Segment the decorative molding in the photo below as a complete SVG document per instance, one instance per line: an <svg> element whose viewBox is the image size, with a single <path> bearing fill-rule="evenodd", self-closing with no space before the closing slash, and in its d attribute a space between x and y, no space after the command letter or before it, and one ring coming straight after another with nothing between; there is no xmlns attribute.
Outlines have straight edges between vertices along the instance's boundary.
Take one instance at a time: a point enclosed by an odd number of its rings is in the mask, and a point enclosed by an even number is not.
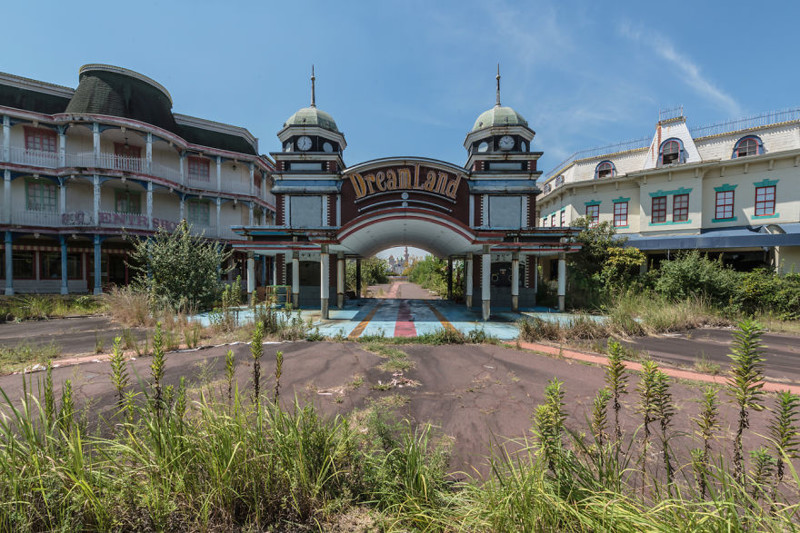
<svg viewBox="0 0 800 533"><path fill-rule="evenodd" d="M738 217L734 216L734 217L722 219L712 219L711 222L714 223L718 223L731 222L736 221Z"/></svg>
<svg viewBox="0 0 800 533"><path fill-rule="evenodd" d="M779 179L769 180L770 179L765 179L763 180L758 182L754 182L753 186L757 187L776 186L779 181Z"/></svg>
<svg viewBox="0 0 800 533"><path fill-rule="evenodd" d="M673 190L668 191L658 190L659 191L648 193L651 198L664 196L690 194L692 190L692 188L681 187L681 188Z"/></svg>
<svg viewBox="0 0 800 533"><path fill-rule="evenodd" d="M724 185L718 187L714 187L715 192L728 192L733 191L737 188L738 184L722 184Z"/></svg>
<svg viewBox="0 0 800 533"><path fill-rule="evenodd" d="M601 205L602 202L600 201L595 200L591 200L587 202L586 201L584 205L588 207L588 206Z"/></svg>
<svg viewBox="0 0 800 533"><path fill-rule="evenodd" d="M655 222L651 222L647 225L652 226L665 226L674 225L691 224L693 220L689 219L688 220L682 221L671 221L659 222L653 223Z"/></svg>
<svg viewBox="0 0 800 533"><path fill-rule="evenodd" d="M765 219L776 218L780 217L780 213L773 213L775 214L765 215L753 215L752 218L755 219Z"/></svg>
<svg viewBox="0 0 800 533"><path fill-rule="evenodd" d="M619 198L615 199L612 200L612 203L619 203L624 202L628 202L632 199L629 197L624 197L620 196Z"/></svg>

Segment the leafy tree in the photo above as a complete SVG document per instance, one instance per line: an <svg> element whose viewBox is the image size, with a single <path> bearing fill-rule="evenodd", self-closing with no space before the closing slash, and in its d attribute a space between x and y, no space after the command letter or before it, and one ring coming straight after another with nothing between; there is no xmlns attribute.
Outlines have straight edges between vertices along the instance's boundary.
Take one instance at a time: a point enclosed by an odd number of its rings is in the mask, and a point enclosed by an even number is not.
<svg viewBox="0 0 800 533"><path fill-rule="evenodd" d="M388 283L388 266L385 260L377 257L372 257L361 260L361 286L362 290L371 285L383 284ZM346 284L347 290L356 291L356 282L357 266L355 261L349 261L346 266Z"/></svg>
<svg viewBox="0 0 800 533"><path fill-rule="evenodd" d="M222 266L231 255L231 251L224 251L221 244L207 241L202 236L192 235L188 224L184 220L174 231L170 232L161 227L154 236L143 240L135 241L130 263L136 274L135 283L146 290L156 304L166 304L178 309L207 309L213 306L223 288L219 277L227 272Z"/></svg>
<svg viewBox="0 0 800 533"><path fill-rule="evenodd" d="M438 258L432 255L428 255L423 258L415 260L406 272L410 281L419 285L442 296L447 295L447 260ZM459 261L453 262L453 285L452 287L454 296L458 297L463 295L463 287L464 263Z"/></svg>
<svg viewBox="0 0 800 533"><path fill-rule="evenodd" d="M696 251L681 254L675 259L661 263L658 277L655 284L655 291L674 300L684 300L691 297L702 297L719 306L727 306L736 287L736 272L724 266L720 260L712 260Z"/></svg>

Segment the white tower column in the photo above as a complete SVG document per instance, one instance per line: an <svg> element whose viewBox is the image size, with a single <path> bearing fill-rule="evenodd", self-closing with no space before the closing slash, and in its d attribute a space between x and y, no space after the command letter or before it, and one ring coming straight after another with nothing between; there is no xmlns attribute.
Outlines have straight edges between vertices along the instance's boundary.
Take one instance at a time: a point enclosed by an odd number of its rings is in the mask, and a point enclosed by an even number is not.
<svg viewBox="0 0 800 533"><path fill-rule="evenodd" d="M101 193L100 184L100 177L97 175L93 175L93 221L94 225L99 226L100 197Z"/></svg>
<svg viewBox="0 0 800 533"><path fill-rule="evenodd" d="M345 268L346 270L345 260L343 252L339 252L337 255L337 308L342 309L344 305L345 281Z"/></svg>
<svg viewBox="0 0 800 533"><path fill-rule="evenodd" d="M300 291L299 268L299 252L293 252L292 259L292 304L294 308L299 308L299 295Z"/></svg>
<svg viewBox="0 0 800 533"><path fill-rule="evenodd" d="M466 308L472 308L473 286L473 254L468 252L466 260L465 277L466 277L465 298Z"/></svg>
<svg viewBox="0 0 800 533"><path fill-rule="evenodd" d="M558 299L558 308L562 313L565 309L566 278L566 266L565 253L561 252L558 256L558 287L557 291Z"/></svg>
<svg viewBox="0 0 800 533"><path fill-rule="evenodd" d="M66 126L60 126L58 129L58 153L59 167L66 167Z"/></svg>
<svg viewBox="0 0 800 533"><path fill-rule="evenodd" d="M255 302L255 288L256 284L255 273L255 267L254 252L247 252L247 285L248 303L252 306Z"/></svg>
<svg viewBox="0 0 800 533"><path fill-rule="evenodd" d="M219 155L216 158L216 175L217 187L217 191L221 191L221 177L222 159Z"/></svg>
<svg viewBox="0 0 800 533"><path fill-rule="evenodd" d="M92 129L93 133L93 150L95 166L99 164L100 154L100 127L98 123L93 123Z"/></svg>
<svg viewBox="0 0 800 533"><path fill-rule="evenodd" d="M512 311L517 312L519 309L519 253L515 252L512 254L511 271L511 293Z"/></svg>
<svg viewBox="0 0 800 533"><path fill-rule="evenodd" d="M10 161L10 118L7 116L3 116L3 152L2 156L4 161Z"/></svg>
<svg viewBox="0 0 800 533"><path fill-rule="evenodd" d="M146 212L148 227L148 229L153 229L153 186L152 182L147 182L146 199Z"/></svg>
<svg viewBox="0 0 800 533"><path fill-rule="evenodd" d="M491 255L488 246L485 246L483 251L482 260L481 284L482 288L482 317L484 321L488 320L490 316L490 302L491 288L490 284L491 276Z"/></svg>
<svg viewBox="0 0 800 533"><path fill-rule="evenodd" d="M329 319L329 301L329 257L327 245L323 245L321 248L320 257L320 270L321 278L320 282L321 304L321 319Z"/></svg>
<svg viewBox="0 0 800 533"><path fill-rule="evenodd" d="M152 153L153 137L152 133L148 132L146 138L146 169L149 174L152 174Z"/></svg>
<svg viewBox="0 0 800 533"><path fill-rule="evenodd" d="M6 223L11 223L12 219L11 212L12 201L11 184L11 172L7 168L4 172L4 177L3 188L4 192L3 213L3 221Z"/></svg>

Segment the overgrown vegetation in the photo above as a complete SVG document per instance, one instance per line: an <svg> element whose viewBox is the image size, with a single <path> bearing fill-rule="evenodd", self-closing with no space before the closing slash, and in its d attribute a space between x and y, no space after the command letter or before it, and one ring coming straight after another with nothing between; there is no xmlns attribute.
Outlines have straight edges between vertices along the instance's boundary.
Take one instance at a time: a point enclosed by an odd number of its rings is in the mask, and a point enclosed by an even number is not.
<svg viewBox="0 0 800 533"><path fill-rule="evenodd" d="M386 261L377 257L361 258L361 290L363 291L369 286L388 283L388 265ZM356 261L348 261L346 265L346 290L356 292L357 269Z"/></svg>
<svg viewBox="0 0 800 533"><path fill-rule="evenodd" d="M608 371L608 387L599 391L593 410L591 435L567 428L566 383L553 379L546 386L544 403L532 407L534 439L495 448L488 478L461 473L457 482L447 475L450 442L426 425L415 427L395 420L376 402L369 411L330 418L321 417L312 406L296 402L285 410L277 405L281 371L276 369L274 391L258 393L254 402L232 385L218 397L214 387L191 390L182 378L176 389L163 383L163 368L154 355L150 380L136 387L120 378L121 405L93 430L81 415L69 379L63 383L58 401L49 370L37 387L27 382L22 398L12 400L3 391L0 424L0 531L90 530L95 531L279 531L332 530L350 527L366 531L742 531L789 531L798 529L800 480L791 462L798 449L798 398L788 393L778 395L770 429L774 447L749 450L750 468L740 473L710 444L719 428L716 395L706 388L698 421L703 451L691 456L695 480L686 475L669 443L675 433L670 424L673 400L656 364L647 367L647 383L638 387L638 413L659 440L661 461L647 461L648 448L623 443L639 437L608 429L608 411L629 408L612 400L626 389L627 373L622 367ZM749 375L747 362L742 359L731 375ZM228 354L226 373L231 384L236 361ZM739 387L733 378L728 388L733 394ZM401 357L390 350L386 362ZM282 355L278 351L277 368L282 369ZM158 354L163 339L153 341ZM783 460L782 476L775 455Z"/></svg>
<svg viewBox="0 0 800 533"><path fill-rule="evenodd" d="M104 311L105 307L101 299L90 295L72 295L68 296L52 295L17 295L19 296L0 297L0 322L27 320L38 320L92 314Z"/></svg>
<svg viewBox="0 0 800 533"><path fill-rule="evenodd" d="M410 282L415 283L443 297L447 297L447 260L438 258L431 255L427 255L420 259L416 258L413 262L406 270L405 274L407 275ZM453 297L457 300L463 298L463 287L464 265L463 261L453 261L453 278L452 285Z"/></svg>

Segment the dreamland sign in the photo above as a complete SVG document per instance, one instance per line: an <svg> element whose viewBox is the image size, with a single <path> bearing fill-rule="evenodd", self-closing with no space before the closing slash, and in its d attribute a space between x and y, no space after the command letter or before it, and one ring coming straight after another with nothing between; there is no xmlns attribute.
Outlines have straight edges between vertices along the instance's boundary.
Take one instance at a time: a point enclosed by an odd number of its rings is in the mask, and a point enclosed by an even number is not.
<svg viewBox="0 0 800 533"><path fill-rule="evenodd" d="M411 166L395 166L372 170L367 173L350 173L349 177L357 200L368 197L374 194L389 192L416 191L437 194L455 201L461 179L460 175L455 174L436 169L423 168L418 164Z"/></svg>

